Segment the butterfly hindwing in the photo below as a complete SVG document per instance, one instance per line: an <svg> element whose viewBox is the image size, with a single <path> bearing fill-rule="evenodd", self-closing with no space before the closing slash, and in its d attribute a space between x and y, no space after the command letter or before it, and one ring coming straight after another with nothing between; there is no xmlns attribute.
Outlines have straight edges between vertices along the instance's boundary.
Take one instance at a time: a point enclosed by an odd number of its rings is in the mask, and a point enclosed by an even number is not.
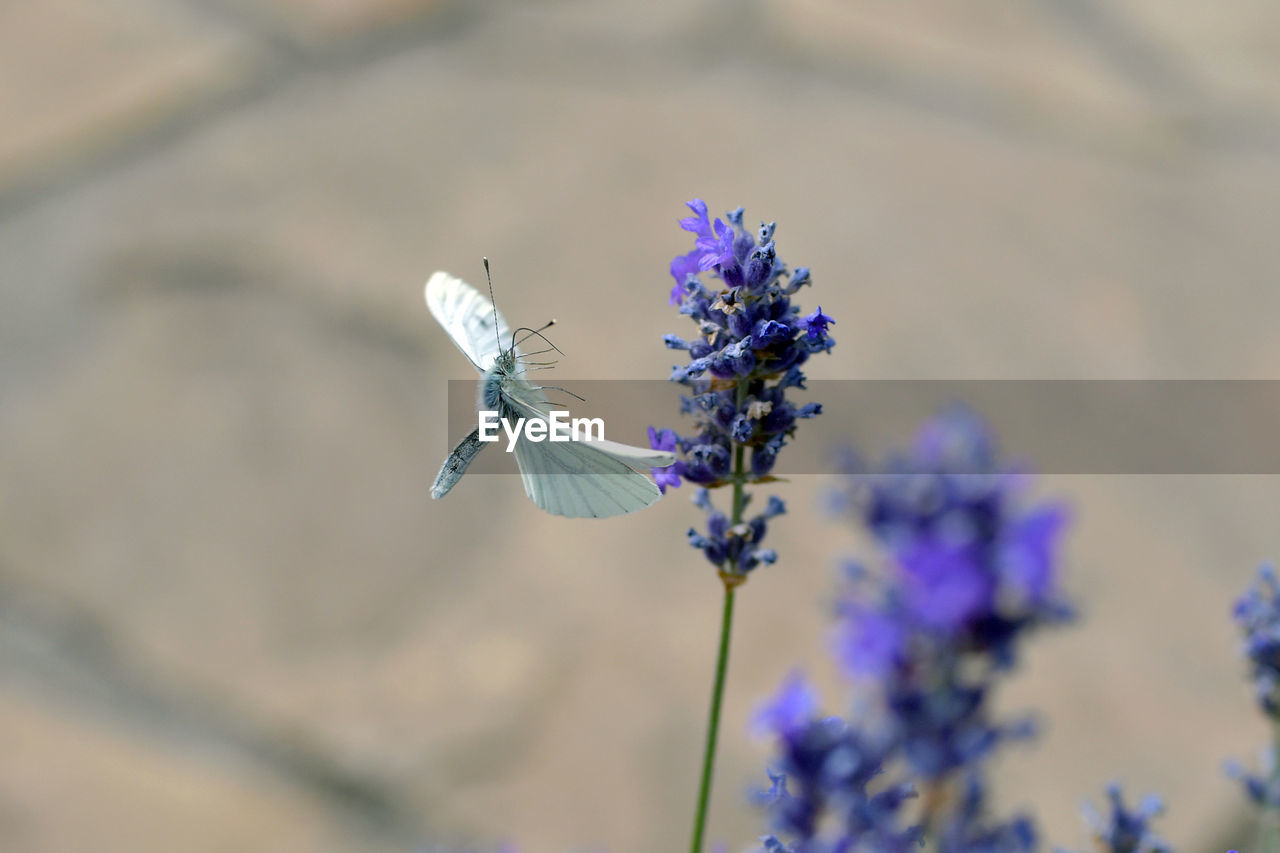
<svg viewBox="0 0 1280 853"><path fill-rule="evenodd" d="M570 517L608 517L628 513L648 506L660 499L660 492L651 479L586 442L532 442L522 438L517 440L515 453L527 494L539 507L552 514Z"/></svg>
<svg viewBox="0 0 1280 853"><path fill-rule="evenodd" d="M632 512L650 505L659 499L660 493L654 482L637 468L671 463L670 454L649 452L613 442L591 441L531 441L523 437L516 440L515 453L527 496L539 507L552 514L570 517L608 517ZM502 401L501 415L513 424L523 418L546 416L544 407L512 395L505 395Z"/></svg>

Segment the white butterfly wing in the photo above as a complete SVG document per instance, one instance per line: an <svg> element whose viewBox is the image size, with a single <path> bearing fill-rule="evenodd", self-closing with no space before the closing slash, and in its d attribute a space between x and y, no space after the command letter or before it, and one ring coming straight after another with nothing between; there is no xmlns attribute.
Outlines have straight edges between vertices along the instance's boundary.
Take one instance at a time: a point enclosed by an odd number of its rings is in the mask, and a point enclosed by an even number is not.
<svg viewBox="0 0 1280 853"><path fill-rule="evenodd" d="M613 458L635 468L654 468L671 466L675 460L675 455L669 452L634 446L602 439L589 441L589 446L600 451Z"/></svg>
<svg viewBox="0 0 1280 853"><path fill-rule="evenodd" d="M482 374L493 365L500 352L511 345L511 333L507 324L489 299L465 282L443 271L436 271L427 281L424 291L426 304L432 314L445 330L453 342Z"/></svg>
<svg viewBox="0 0 1280 853"><path fill-rule="evenodd" d="M515 453L527 495L539 507L552 514L569 517L608 517L632 512L651 505L660 498L660 491L651 479L613 456L596 449L595 444L580 441L560 442L532 442L521 438L516 442Z"/></svg>
<svg viewBox="0 0 1280 853"><path fill-rule="evenodd" d="M638 468L663 467L674 463L674 454L603 440L594 441L532 442L522 437L516 441L515 454L527 495L538 506L549 513L569 517L609 517L639 510L656 502L662 496L654 482ZM520 417L546 417L550 404L537 388L522 380L505 384L503 401L510 404L508 418L512 421Z"/></svg>

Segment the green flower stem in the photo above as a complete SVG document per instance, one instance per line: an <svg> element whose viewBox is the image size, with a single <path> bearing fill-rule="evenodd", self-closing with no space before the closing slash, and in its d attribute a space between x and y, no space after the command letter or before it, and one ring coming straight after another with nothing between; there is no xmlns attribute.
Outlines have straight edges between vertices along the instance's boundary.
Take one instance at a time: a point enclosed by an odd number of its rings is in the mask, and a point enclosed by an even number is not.
<svg viewBox="0 0 1280 853"><path fill-rule="evenodd" d="M717 660L705 741L698 800L689 853L701 853L703 847L718 740L718 734L728 662L736 588L745 580L745 575L721 569L720 575L724 588L724 595ZM744 482L744 447L736 446L734 458L732 526L740 525L745 505Z"/></svg>
<svg viewBox="0 0 1280 853"><path fill-rule="evenodd" d="M727 667L736 584L726 582L724 588L724 598L718 656L706 736L697 810L690 849L691 853L701 853L705 832L712 782L714 762L717 748L718 732Z"/></svg>

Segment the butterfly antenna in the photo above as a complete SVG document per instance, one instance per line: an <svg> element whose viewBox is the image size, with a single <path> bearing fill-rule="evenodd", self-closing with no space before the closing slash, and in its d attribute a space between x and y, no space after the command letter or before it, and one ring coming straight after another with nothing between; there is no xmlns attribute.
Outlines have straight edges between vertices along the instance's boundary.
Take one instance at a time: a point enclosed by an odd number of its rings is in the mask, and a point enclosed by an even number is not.
<svg viewBox="0 0 1280 853"><path fill-rule="evenodd" d="M529 332L521 339L521 343L531 337L536 336L542 339L551 349L560 354L564 355L546 336L541 333L541 330L534 330L527 327L519 327L513 334L513 342L514 340L514 335L520 332ZM545 330L553 323L549 323L541 328Z"/></svg>
<svg viewBox="0 0 1280 853"><path fill-rule="evenodd" d="M557 320L553 318L550 320L537 330L522 328L517 331L526 331L530 333L518 341L517 340L516 345L521 344L530 337L535 334L539 334L557 323Z"/></svg>
<svg viewBox="0 0 1280 853"><path fill-rule="evenodd" d="M483 257L482 259L486 274L493 312L493 316L495 333L495 339L497 343L498 351L502 351L500 335L498 329L499 325L491 278L489 262L487 257Z"/></svg>

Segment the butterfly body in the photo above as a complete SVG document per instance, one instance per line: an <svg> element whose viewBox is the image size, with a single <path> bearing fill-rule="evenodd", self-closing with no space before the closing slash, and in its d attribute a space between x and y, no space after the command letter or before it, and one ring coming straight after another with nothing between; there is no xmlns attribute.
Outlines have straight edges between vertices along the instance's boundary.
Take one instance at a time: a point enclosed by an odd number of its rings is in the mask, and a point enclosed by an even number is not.
<svg viewBox="0 0 1280 853"><path fill-rule="evenodd" d="M482 410L500 411L504 399L515 397L528 400L541 396L539 391L532 383L518 375L519 368L513 352L506 351L499 354L493 365L482 376L478 390L479 405Z"/></svg>
<svg viewBox="0 0 1280 853"><path fill-rule="evenodd" d="M668 466L674 462L673 454L601 440L587 441L559 432L552 440L536 442L525 436L515 438L513 448L527 496L548 513L570 517L606 517L627 513L651 505L661 496L657 486L641 469ZM458 347L481 375L477 395L480 410L496 412L504 422L513 424L531 419L548 420L552 407L540 387L526 379L520 353L506 323L493 305L462 280L443 272L435 272L426 284L425 296L428 307ZM442 498L461 478L467 467L484 446L478 426L453 449L432 486L432 498Z"/></svg>

